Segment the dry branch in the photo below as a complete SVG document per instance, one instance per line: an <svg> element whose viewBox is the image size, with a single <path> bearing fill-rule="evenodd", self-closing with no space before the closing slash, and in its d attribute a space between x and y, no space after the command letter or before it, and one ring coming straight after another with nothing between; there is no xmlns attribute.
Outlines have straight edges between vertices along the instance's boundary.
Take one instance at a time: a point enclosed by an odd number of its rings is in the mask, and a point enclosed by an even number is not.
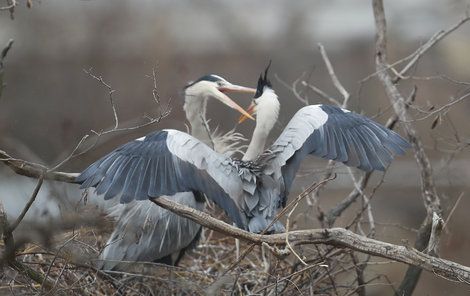
<svg viewBox="0 0 470 296"><path fill-rule="evenodd" d="M274 245L285 245L287 239L292 245L319 244L323 244L335 247L346 248L367 254L389 259L415 266L429 271L451 280L470 283L470 268L444 259L437 258L413 249L384 242L372 239L356 234L351 231L341 228L321 229L294 231L287 233L271 235L263 235L251 233L240 229L223 222L207 214L171 201L164 198L159 198L151 201L160 206L192 220L204 226L227 235L259 245L263 243ZM0 150L0 155L5 156L4 162L17 173L32 177L39 178L44 170L43 166L12 158L4 152ZM77 174L53 172L50 172L44 175L44 179L52 179L72 183Z"/></svg>
<svg viewBox="0 0 470 296"><path fill-rule="evenodd" d="M4 82L4 78L3 80L4 74L4 61L7 55L13 44L13 39L10 39L7 44L3 49L0 54L0 99L1 97L3 92L4 86L5 88Z"/></svg>
<svg viewBox="0 0 470 296"><path fill-rule="evenodd" d="M13 232L18 226L21 222L27 213L34 201L35 201L41 187L43 183L43 178L44 174L41 174L39 178L36 186L29 200L23 209L21 213L15 221L16 222L13 222L8 229L9 232Z"/></svg>
<svg viewBox="0 0 470 296"><path fill-rule="evenodd" d="M47 167L42 165L14 158L4 151L0 149L0 161L4 163L17 174L38 179L43 175L44 179L48 180L52 180L70 183L74 183L74 181L78 174L74 173L59 172L53 171L48 171Z"/></svg>
<svg viewBox="0 0 470 296"><path fill-rule="evenodd" d="M6 6L2 6L0 7L0 11L9 11L10 15L10 17L13 21L14 17L14 14L15 8L17 5L17 0L6 0Z"/></svg>
<svg viewBox="0 0 470 296"><path fill-rule="evenodd" d="M333 67L328 56L324 47L322 44L318 44L321 54L327 68L329 74L336 89L340 92L343 97L343 101L341 105L342 109L347 107L350 96L348 92L343 86L339 80L336 75Z"/></svg>
<svg viewBox="0 0 470 296"><path fill-rule="evenodd" d="M405 100L396 86L397 79L394 80L388 71L389 67L387 63L387 50L386 19L382 0L373 0L373 11L375 20L376 32L376 55L375 59L378 76L383 85L398 118L402 123L408 138L413 147L421 178L421 188L424 204L427 214L420 228L415 245L418 250L423 250L427 247L429 243L433 217L436 213L441 220L442 214L440 200L436 190L433 178L432 168L423 146L414 128L411 124L412 119L407 110ZM403 295L411 295L420 277L421 271L419 267L414 266L409 268L401 284L398 294ZM428 43L422 46L422 50L417 50L418 54L416 59L413 59L410 63L415 63L420 56L446 35L438 39L434 42ZM411 66L405 67L402 73L405 73ZM439 237L434 237L434 240L438 241Z"/></svg>
<svg viewBox="0 0 470 296"><path fill-rule="evenodd" d="M415 249L396 245L365 237L348 230L341 228L319 229L292 231L288 233L265 235L251 233L230 225L207 214L177 203L165 198L161 197L151 200L156 204L179 215L183 216L211 229L230 236L252 243L259 245L263 243L274 245L285 245L287 239L292 244L298 245L313 244L323 244L341 248L346 248L368 254L397 261L422 268L450 280L462 282L470 285L470 268L451 261L431 256Z"/></svg>

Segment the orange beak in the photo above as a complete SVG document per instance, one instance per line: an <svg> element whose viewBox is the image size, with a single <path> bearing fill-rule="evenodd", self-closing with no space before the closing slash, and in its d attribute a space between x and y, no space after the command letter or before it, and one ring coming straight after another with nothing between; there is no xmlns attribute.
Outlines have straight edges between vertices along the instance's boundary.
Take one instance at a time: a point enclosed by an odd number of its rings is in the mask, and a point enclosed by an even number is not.
<svg viewBox="0 0 470 296"><path fill-rule="evenodd" d="M243 122L248 118L250 118L251 120L253 114L255 113L255 107L256 105L252 102L249 106L247 110L246 110L249 115L249 116L244 115L246 114L241 115L238 122L239 124Z"/></svg>
<svg viewBox="0 0 470 296"><path fill-rule="evenodd" d="M245 93L254 94L256 93L256 89L228 83L223 86L217 88L220 93L218 94L217 98L225 104L241 113L244 118L248 118L252 120L255 120L252 116L225 94L228 93Z"/></svg>

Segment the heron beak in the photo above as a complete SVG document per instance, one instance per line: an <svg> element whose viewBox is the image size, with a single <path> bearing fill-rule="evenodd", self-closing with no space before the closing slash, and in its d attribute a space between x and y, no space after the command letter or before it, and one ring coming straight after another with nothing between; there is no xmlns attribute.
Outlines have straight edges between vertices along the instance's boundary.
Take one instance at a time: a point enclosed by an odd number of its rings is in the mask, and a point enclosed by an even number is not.
<svg viewBox="0 0 470 296"><path fill-rule="evenodd" d="M218 90L223 93L243 93L254 94L256 93L256 89L242 86L231 84L227 84L220 87L218 87Z"/></svg>
<svg viewBox="0 0 470 296"><path fill-rule="evenodd" d="M238 122L239 124L243 122L248 118L251 118L251 114L252 115L256 112L255 107L256 105L252 102L248 108L247 111L249 115L249 117L244 114L241 116L240 117Z"/></svg>
<svg viewBox="0 0 470 296"><path fill-rule="evenodd" d="M221 102L234 109L241 113L243 117L250 118L251 120L255 120L249 113L226 95L221 92L219 98Z"/></svg>

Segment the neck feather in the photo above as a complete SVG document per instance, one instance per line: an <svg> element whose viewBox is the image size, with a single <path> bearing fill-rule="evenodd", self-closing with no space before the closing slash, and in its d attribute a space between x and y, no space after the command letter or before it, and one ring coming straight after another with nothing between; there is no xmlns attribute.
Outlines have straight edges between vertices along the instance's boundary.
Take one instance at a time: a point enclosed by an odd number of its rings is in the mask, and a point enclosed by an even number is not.
<svg viewBox="0 0 470 296"><path fill-rule="evenodd" d="M257 107L256 126L250 143L244 156L242 160L247 161L253 161L264 151L267 139L269 134L278 118L280 105L277 96L273 90L269 88L265 88L261 97L257 101Z"/></svg>
<svg viewBox="0 0 470 296"><path fill-rule="evenodd" d="M209 129L205 115L206 113L207 98L202 99L198 97L191 95L185 95L185 102L183 108L186 114L186 117L191 127L191 135L197 139L203 142L210 147L213 148L213 143L210 134Z"/></svg>
<svg viewBox="0 0 470 296"><path fill-rule="evenodd" d="M256 126L251 140L246 152L245 153L242 159L244 161L254 161L264 150L265 145L270 132L260 128L258 127L260 126Z"/></svg>

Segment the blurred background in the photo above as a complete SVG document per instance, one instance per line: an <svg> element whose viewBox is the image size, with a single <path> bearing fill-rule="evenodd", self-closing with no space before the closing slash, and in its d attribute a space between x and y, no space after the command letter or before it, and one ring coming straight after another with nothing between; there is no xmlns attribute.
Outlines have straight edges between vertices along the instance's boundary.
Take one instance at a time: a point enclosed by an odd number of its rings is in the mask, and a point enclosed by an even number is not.
<svg viewBox="0 0 470 296"><path fill-rule="evenodd" d="M271 79L280 98L282 111L279 122L271 136L275 138L302 103L291 92L292 83L300 77L336 98L342 99L331 82L318 49L318 42L324 45L340 80L351 94L349 109L368 115L383 123L392 115L389 101L375 76L360 86L360 81L374 72L374 23L370 1L337 0L321 1L300 0L292 1L199 1L179 0L102 1L98 0L78 1L43 0L39 2L33 1L33 8L18 7L13 21L7 12L0 13L0 46L14 38L14 44L5 61L5 88L0 101L0 148L16 157L49 165L57 164L70 153L84 134L113 127L113 117L107 90L82 70L91 68L115 89L114 97L120 121L124 124L144 121L144 115L159 115L152 98L153 81L148 76L156 69L159 96L163 102L171 101L172 113L156 126L102 137L96 147L88 153L69 162L62 170L77 172L117 145L156 129L171 128L186 130L183 106L182 89L188 82L206 74L219 74L235 84L255 86L258 76L269 60L273 61ZM468 231L470 200L467 189L470 176L469 129L470 102L464 101L451 109L433 129L434 116L414 122L434 164L434 174L447 216L459 197L463 196L448 223L441 242L441 257L469 266L470 235ZM421 109L437 108L467 92L470 85L470 24L465 24L422 58L412 73L413 77L399 83L404 95L410 94L414 85L418 87L416 103ZM419 173L410 151L406 157L399 157L386 174L384 183L375 194L372 204L378 229L377 238L388 242L413 244L415 233L404 228L418 228L425 214L420 194ZM451 26L464 17L469 2L456 0L412 1L397 0L384 2L388 24L388 45L389 61L396 61L410 54L437 31ZM0 197L10 216L18 215L36 182L14 175L5 166L0 166ZM468 292L468 286L450 282L424 272L415 295L462 295ZM346 168L340 166L337 179L320 193L320 204L326 210L343 199L352 188ZM238 114L215 102L209 105L208 116L212 126L227 131L236 125ZM321 178L326 163L312 158L303 167L292 197L313 181ZM394 284L398 284L403 276L406 266L402 264L371 267L369 271L386 273ZM47 190L41 190L43 203L30 213L31 218L44 212L59 212L59 207L48 202ZM297 88L310 103L328 103L304 87ZM300 219L299 228L319 227L313 214ZM254 122L247 122L236 128L249 138ZM378 285L367 291L378 296L391 288ZM336 222L342 227L356 214L352 211ZM246 96L233 96L241 106L247 106L251 98ZM412 110L417 119L424 116L419 110ZM455 80L439 79L440 74Z"/></svg>

